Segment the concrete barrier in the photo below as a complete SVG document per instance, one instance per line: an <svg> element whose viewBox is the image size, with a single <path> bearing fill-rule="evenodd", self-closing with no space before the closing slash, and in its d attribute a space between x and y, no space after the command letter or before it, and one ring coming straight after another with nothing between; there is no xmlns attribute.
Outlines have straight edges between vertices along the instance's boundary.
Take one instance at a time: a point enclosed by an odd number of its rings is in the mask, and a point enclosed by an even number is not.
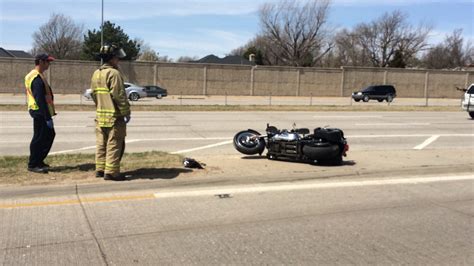
<svg viewBox="0 0 474 266"><path fill-rule="evenodd" d="M463 94L454 87L464 87L474 82L474 71L450 71L377 68L344 67L336 69L254 66L179 63L132 62L121 62L121 68L127 81L141 85L160 85L167 89L170 95L207 95L282 96L347 97L355 90L359 90L369 85L382 84L391 84L395 86L399 97L412 98L459 98ZM81 93L90 86L90 79L94 70L99 66L99 62L84 61L56 60L51 66L46 75L55 93L72 94ZM0 93L24 93L24 77L34 66L33 59L22 59L0 58Z"/></svg>

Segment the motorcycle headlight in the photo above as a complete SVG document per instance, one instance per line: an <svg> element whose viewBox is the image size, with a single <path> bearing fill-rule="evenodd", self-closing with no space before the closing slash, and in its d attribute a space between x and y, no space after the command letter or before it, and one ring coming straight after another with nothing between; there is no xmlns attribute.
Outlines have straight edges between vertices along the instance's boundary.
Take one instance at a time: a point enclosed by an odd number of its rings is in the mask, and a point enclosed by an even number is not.
<svg viewBox="0 0 474 266"><path fill-rule="evenodd" d="M362 92L358 92L357 95L362 95Z"/></svg>

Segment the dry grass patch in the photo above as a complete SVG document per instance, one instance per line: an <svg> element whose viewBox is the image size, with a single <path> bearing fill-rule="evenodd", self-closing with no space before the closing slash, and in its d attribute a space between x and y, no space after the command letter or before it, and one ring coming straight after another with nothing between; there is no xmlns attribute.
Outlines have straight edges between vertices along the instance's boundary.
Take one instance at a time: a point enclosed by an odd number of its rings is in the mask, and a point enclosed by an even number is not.
<svg viewBox="0 0 474 266"><path fill-rule="evenodd" d="M5 185L60 184L74 182L97 182L102 179L95 178L95 159L94 154L66 154L48 156L46 161L51 167L48 174L40 174L29 172L27 169L28 156L4 156L0 157L0 183ZM191 172L182 167L182 156L158 151L138 153L126 153L122 160L121 171L128 176L130 180L143 179L171 179L176 177L182 173Z"/></svg>

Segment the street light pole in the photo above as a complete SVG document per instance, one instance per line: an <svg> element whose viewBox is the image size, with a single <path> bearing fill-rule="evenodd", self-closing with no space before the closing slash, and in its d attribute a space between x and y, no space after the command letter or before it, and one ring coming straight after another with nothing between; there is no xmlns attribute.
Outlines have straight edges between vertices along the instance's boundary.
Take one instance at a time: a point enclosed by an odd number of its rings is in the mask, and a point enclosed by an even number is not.
<svg viewBox="0 0 474 266"><path fill-rule="evenodd" d="M104 18L104 0L102 0L101 3L102 3L101 14L101 49L103 46L103 34L104 34L103 32L104 28L103 30ZM101 57L101 65L103 64L103 60Z"/></svg>

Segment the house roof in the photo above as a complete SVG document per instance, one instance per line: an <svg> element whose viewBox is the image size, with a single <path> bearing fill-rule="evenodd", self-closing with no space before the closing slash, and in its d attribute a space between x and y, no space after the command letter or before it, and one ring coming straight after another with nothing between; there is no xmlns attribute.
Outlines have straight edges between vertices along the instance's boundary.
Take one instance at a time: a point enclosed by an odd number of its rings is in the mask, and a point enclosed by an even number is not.
<svg viewBox="0 0 474 266"><path fill-rule="evenodd" d="M206 56L196 61L192 61L195 63L219 64L224 64L243 65L255 65L255 63L248 60L240 56L227 56L223 58L220 58L212 54L207 56Z"/></svg>
<svg viewBox="0 0 474 266"><path fill-rule="evenodd" d="M0 47L0 57L20 58L33 58L33 56L28 53L24 51L18 50L7 50L5 49Z"/></svg>
<svg viewBox="0 0 474 266"><path fill-rule="evenodd" d="M212 54L207 56L206 56L196 61L193 62L200 63L220 63L220 61L223 60L218 57Z"/></svg>

